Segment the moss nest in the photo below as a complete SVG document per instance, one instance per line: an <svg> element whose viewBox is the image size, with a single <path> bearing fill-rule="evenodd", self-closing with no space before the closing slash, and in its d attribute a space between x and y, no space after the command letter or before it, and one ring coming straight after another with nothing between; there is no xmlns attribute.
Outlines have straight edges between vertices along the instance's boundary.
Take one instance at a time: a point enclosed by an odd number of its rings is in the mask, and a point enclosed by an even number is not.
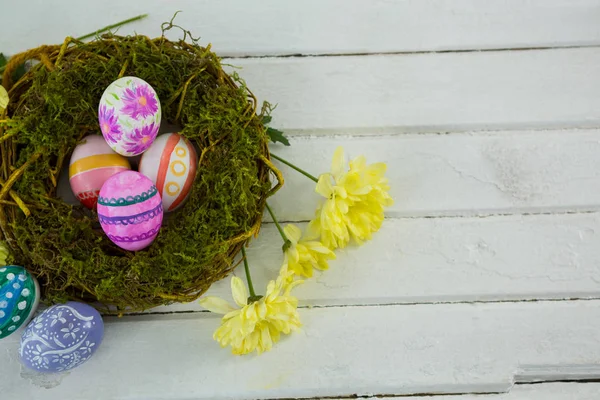
<svg viewBox="0 0 600 400"><path fill-rule="evenodd" d="M235 266L234 257L252 236L257 234L266 200L282 183L280 175L269 161L266 130L262 122L270 107L265 103L258 111L256 99L237 75L230 76L223 71L219 59L210 49L184 40L173 42L163 37L152 39L141 35L124 37L109 34L86 44L67 37L63 45L44 46L12 57L5 71L3 85L9 90L10 104L0 117L0 147L2 162L0 169L0 238L10 246L12 263L24 266L37 276L47 302L60 302L70 299L88 302L108 313L139 311L163 304L196 300L214 282L226 276ZM71 153L84 136L100 133L97 113L99 101L104 90L111 82L122 76L137 76L152 85L161 100L163 120L178 127L179 133L193 142L199 151L198 169L190 195L184 206L170 214L153 244L145 250L134 252L125 251L113 244L100 229L95 211L89 212L81 206L68 203L57 195L57 184L62 170L68 165ZM14 84L8 79L17 66L32 58L40 61ZM270 181L271 171L281 180L273 189Z"/></svg>

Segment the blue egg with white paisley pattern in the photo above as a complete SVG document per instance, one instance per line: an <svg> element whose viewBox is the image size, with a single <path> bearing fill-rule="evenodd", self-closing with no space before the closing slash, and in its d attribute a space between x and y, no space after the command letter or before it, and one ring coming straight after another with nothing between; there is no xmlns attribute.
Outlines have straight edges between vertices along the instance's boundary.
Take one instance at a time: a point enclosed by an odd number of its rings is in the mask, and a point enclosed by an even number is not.
<svg viewBox="0 0 600 400"><path fill-rule="evenodd" d="M86 362L95 353L103 339L104 329L103 321L98 311L87 304L76 302L66 302L68 303L51 306L31 321L21 336L20 352L21 362L27 367L39 372L63 372L74 368Z"/></svg>
<svg viewBox="0 0 600 400"><path fill-rule="evenodd" d="M0 339L8 336L15 332L21 326L27 324L34 314L39 303L40 295L39 286L36 279L26 270L23 267L11 265L9 266L0 267Z"/></svg>

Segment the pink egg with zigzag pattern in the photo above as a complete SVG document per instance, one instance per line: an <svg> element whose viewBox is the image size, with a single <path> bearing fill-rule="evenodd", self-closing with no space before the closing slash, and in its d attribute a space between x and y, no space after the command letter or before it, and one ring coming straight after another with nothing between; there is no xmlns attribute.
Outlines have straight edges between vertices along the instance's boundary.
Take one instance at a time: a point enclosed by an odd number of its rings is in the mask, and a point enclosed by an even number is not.
<svg viewBox="0 0 600 400"><path fill-rule="evenodd" d="M150 245L159 233L163 217L163 208L161 198L156 187L148 177L136 171L124 171L112 176L105 182L100 191L97 208L98 218L103 230L112 242L125 250L138 251Z"/></svg>

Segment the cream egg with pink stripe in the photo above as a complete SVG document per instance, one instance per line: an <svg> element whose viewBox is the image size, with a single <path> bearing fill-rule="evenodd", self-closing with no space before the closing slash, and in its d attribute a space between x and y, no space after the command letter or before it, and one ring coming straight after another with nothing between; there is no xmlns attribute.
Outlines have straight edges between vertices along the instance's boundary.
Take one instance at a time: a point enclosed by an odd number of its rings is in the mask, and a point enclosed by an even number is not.
<svg viewBox="0 0 600 400"><path fill-rule="evenodd" d="M126 158L114 152L102 137L97 135L92 135L84 138L83 142L76 147L70 159L69 174L69 179L71 188L74 194L85 207L92 209L96 207L99 192L106 180L117 173L130 169L130 164Z"/></svg>
<svg viewBox="0 0 600 400"><path fill-rule="evenodd" d="M148 177L156 186L162 198L163 207L167 211L172 211L181 206L189 194L195 178L198 159L196 151L189 140L176 133L168 133L158 137L152 145L142 156L138 171Z"/></svg>

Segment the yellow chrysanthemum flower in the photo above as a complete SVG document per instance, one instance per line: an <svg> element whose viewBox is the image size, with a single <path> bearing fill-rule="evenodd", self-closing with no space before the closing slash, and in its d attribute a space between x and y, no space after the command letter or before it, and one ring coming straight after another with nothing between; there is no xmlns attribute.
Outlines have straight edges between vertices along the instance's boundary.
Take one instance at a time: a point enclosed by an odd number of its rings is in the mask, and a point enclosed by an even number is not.
<svg viewBox="0 0 600 400"><path fill-rule="evenodd" d="M302 236L301 230L296 226L292 224L288 224L284 229L285 236L291 243L290 247L285 250L285 260L288 270L293 271L296 275L308 277L312 277L314 268L322 270L328 269L328 261L336 258L335 253L318 241L305 240Z"/></svg>
<svg viewBox="0 0 600 400"><path fill-rule="evenodd" d="M5 244L4 243L0 243L0 267L6 265L6 262L9 255L9 251Z"/></svg>
<svg viewBox="0 0 600 400"><path fill-rule="evenodd" d="M308 225L312 236L318 235L324 245L331 249L345 247L352 238L359 244L370 239L373 233L379 230L384 219L384 207L394 204L388 192L389 188L388 181L384 176L387 166L383 163L367 165L366 160L363 156L358 157L350 162L350 169L346 170L343 148L338 147L334 154L330 173L322 174L318 180L316 191L327 199L319 207L316 212L316 218Z"/></svg>
<svg viewBox="0 0 600 400"><path fill-rule="evenodd" d="M297 309L298 299L290 295L291 290L303 281L293 280L286 268L282 268L281 274L276 281L270 281L265 295L257 300L249 302L246 286L240 278L234 276L231 281L232 294L236 304L242 308L236 309L226 301L217 297L205 297L199 301L202 306L212 312L224 314L221 325L215 332L213 337L223 347L231 345L233 354L238 355L248 354L254 351L260 354L271 349L273 344L279 341L281 333L288 334L298 329L301 325Z"/></svg>
<svg viewBox="0 0 600 400"><path fill-rule="evenodd" d="M366 164L366 157L360 156L350 162L350 174L356 174L360 181L359 185L371 189L360 199L371 206L380 208L381 213L383 213L383 207L385 207L393 205L393 201L389 193L390 188L388 183L388 179L384 177L387 167L385 163L377 163L369 165Z"/></svg>

